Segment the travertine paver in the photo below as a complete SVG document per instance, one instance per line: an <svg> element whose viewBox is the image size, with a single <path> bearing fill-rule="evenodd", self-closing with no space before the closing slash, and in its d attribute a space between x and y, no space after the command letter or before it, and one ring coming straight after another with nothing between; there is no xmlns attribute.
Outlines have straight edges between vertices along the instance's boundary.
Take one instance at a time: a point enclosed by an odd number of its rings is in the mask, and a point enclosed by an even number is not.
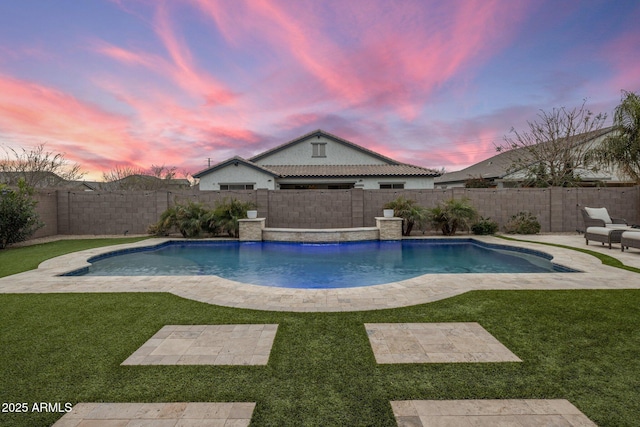
<svg viewBox="0 0 640 427"><path fill-rule="evenodd" d="M597 258L576 251L524 242L510 242L490 236L474 236L475 240L543 251L553 256L553 262L583 271L580 273L429 274L387 284L361 287L332 289L295 289L261 286L236 282L216 276L144 276L126 277L110 276L98 277L94 276L62 277L57 275L90 265L85 260L115 250L161 244L168 239L152 239L135 243L87 250L61 256L45 261L35 270L0 278L0 293L117 292L169 292L182 297L206 303L232 307L279 311L324 312L371 310L410 306L445 299L473 290L640 289L637 273L603 265ZM590 245L588 249L616 257L628 265L640 267L640 251L609 250L598 245ZM536 239L581 248L585 247L583 236L577 235L564 235L527 236L527 239Z"/></svg>
<svg viewBox="0 0 640 427"><path fill-rule="evenodd" d="M167 325L162 328L135 352L122 363L122 365L267 365L268 359L276 333L278 324L252 324L250 325Z"/></svg>
<svg viewBox="0 0 640 427"><path fill-rule="evenodd" d="M530 427L539 426L570 427L597 426L567 400L513 400L430 400L396 401L391 402L394 414L399 427L418 427L437 426L460 427L490 427L497 426Z"/></svg>
<svg viewBox="0 0 640 427"><path fill-rule="evenodd" d="M179 402L175 403L79 403L73 407L72 411L66 414L55 423L53 427L100 427L104 426L115 427L139 427L143 426L166 427L191 427L200 426L223 427L235 427L248 426L255 406L253 402L208 403L202 402Z"/></svg>
<svg viewBox="0 0 640 427"><path fill-rule="evenodd" d="M381 364L400 363L450 363L473 362L520 362L520 359L477 323L381 323L377 324L364 324L377 362Z"/></svg>

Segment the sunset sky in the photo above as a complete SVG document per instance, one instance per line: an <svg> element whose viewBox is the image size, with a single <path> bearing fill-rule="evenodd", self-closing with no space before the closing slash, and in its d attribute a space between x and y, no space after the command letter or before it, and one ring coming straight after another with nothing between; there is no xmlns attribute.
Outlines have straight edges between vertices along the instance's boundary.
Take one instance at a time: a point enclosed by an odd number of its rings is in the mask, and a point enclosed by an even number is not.
<svg viewBox="0 0 640 427"><path fill-rule="evenodd" d="M255 0L24 0L0 2L0 148L31 148L41 144L79 164L92 180L118 165L143 168L163 164L193 173L205 168L209 157L213 164L235 155L248 157L319 128L403 162L455 171L495 154L495 147L513 127L520 129L541 110L578 106L586 99L589 110L611 114L621 98L621 90L640 91L640 3L636 0L477 0L395 0L281 1Z"/></svg>

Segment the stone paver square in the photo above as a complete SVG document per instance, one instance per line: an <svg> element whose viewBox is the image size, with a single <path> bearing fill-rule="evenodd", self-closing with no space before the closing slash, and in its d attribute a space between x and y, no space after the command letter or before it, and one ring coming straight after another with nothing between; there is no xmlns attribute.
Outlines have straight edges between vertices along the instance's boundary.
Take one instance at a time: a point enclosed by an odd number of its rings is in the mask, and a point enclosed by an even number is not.
<svg viewBox="0 0 640 427"><path fill-rule="evenodd" d="M55 423L53 427L90 427L109 426L136 427L143 426L165 427L215 426L224 427L235 426L240 427L249 425L255 406L254 402L230 402L224 403L178 402L176 403L79 403L73 407L72 411L66 414Z"/></svg>
<svg viewBox="0 0 640 427"><path fill-rule="evenodd" d="M469 363L492 362L521 362L520 359L477 323L381 323L377 324L364 324L377 362L381 364L404 363Z"/></svg>
<svg viewBox="0 0 640 427"><path fill-rule="evenodd" d="M593 427L597 426L567 400L549 400L521 399L491 400L434 400L392 401L391 404L395 418L399 427L410 427L442 426L459 427L496 426L519 426Z"/></svg>
<svg viewBox="0 0 640 427"><path fill-rule="evenodd" d="M123 365L267 365L269 356L277 330L277 324L255 324L251 325L166 325L121 364Z"/></svg>

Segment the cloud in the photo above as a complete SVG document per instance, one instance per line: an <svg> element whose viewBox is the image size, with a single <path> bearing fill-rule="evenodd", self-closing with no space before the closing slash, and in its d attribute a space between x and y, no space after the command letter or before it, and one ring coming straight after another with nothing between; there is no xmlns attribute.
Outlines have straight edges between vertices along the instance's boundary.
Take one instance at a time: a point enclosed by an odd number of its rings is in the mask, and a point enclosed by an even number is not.
<svg viewBox="0 0 640 427"><path fill-rule="evenodd" d="M242 46L260 39L260 44L281 58L292 74L304 73L320 87L304 79L305 83L298 88L301 97L311 87L322 90L323 100L330 100L344 108L371 110L390 108L407 120L414 119L434 90L458 74L484 60L502 47L524 12L524 8L515 2L482 1L459 3L396 2L391 8L387 2L335 2L323 7L315 2L241 1L226 3L193 0L195 4L212 19L219 31L232 46Z"/></svg>

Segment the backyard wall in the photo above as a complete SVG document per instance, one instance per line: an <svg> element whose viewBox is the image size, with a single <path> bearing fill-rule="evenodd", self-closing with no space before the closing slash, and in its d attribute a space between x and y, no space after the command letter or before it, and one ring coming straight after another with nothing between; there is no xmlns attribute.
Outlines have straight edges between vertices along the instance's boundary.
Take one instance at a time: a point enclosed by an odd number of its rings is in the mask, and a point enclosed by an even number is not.
<svg viewBox="0 0 640 427"><path fill-rule="evenodd" d="M77 192L61 190L38 194L40 216L46 225L35 237L40 237L58 234L82 235L121 234L144 234L150 224L156 222L162 212L175 203L200 202L212 207L227 196L257 203L259 216L267 218L266 227L324 228L375 227L375 216L382 216L383 205L401 195L415 200L424 207L432 207L444 199L468 197L482 216L491 218L503 226L513 214L526 210L536 215L542 226L542 232L572 232L584 228L579 209L584 206L606 207L612 216L624 218L630 223L640 224L640 186L623 188L562 188L540 189L468 189L462 188L414 190L275 190L211 191L186 190L182 192L152 191L108 192Z"/></svg>

